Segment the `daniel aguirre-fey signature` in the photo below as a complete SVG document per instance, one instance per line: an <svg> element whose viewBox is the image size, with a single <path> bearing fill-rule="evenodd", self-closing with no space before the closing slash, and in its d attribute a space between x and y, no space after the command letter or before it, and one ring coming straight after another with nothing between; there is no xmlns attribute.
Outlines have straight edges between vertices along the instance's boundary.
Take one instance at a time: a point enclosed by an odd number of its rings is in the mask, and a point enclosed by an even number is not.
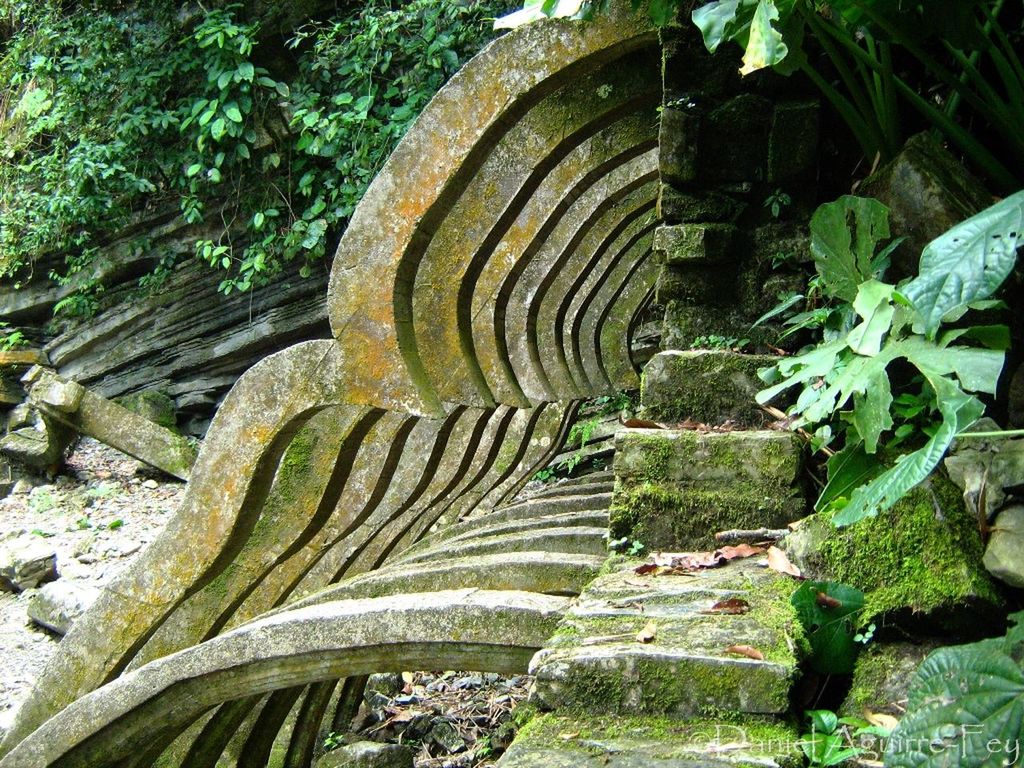
<svg viewBox="0 0 1024 768"><path fill-rule="evenodd" d="M881 761L887 752L896 754L907 751L920 755L952 754L956 758L950 765L968 765L967 760L976 761L978 757L1002 755L1001 766L1021 766L1021 740L1015 739L985 738L985 727L979 724L962 724L949 727L949 733L933 740L902 738L896 735L883 739L866 735L854 737L851 733L843 747L857 747L861 759ZM767 754L791 752L813 737L813 731L794 741L783 739L753 739L742 726L730 724L715 724L712 729L702 731L694 741L710 752L731 752L739 749Z"/></svg>

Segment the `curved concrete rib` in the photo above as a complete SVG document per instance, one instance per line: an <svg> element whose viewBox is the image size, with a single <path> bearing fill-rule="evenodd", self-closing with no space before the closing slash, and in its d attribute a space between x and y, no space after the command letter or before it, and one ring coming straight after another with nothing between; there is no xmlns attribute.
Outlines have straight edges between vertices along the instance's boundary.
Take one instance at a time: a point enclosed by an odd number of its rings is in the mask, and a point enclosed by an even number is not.
<svg viewBox="0 0 1024 768"><path fill-rule="evenodd" d="M490 670L511 674L524 672L532 655L552 633L569 599L521 592L497 592L472 589L326 603L269 617L144 666L83 697L44 724L0 761L0 768L103 768L121 764L171 733L177 733L217 704L299 684L376 671L398 671L411 668L457 668Z"/></svg>
<svg viewBox="0 0 1024 768"><path fill-rule="evenodd" d="M442 405L419 357L412 324L413 282L422 250L495 145L515 123L545 96L602 65L641 48L656 45L656 34L647 20L620 4L615 11L587 24L559 21L527 26L493 42L468 64L437 94L370 186L341 241L333 266L329 291L329 311L333 332L362 378L350 384L351 401L402 406L389 398L391 390L405 392L411 381L439 410ZM392 281L393 291L367 291L366 286L379 284L382 279Z"/></svg>

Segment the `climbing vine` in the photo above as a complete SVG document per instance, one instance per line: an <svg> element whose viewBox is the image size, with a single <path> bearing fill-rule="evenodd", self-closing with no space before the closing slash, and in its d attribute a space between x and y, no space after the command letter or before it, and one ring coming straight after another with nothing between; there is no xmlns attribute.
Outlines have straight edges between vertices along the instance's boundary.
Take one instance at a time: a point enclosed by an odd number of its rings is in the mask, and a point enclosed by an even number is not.
<svg viewBox="0 0 1024 768"><path fill-rule="evenodd" d="M45 253L65 253L66 268L50 276L77 289L58 309L65 314L88 314L97 310L103 290L92 267L103 243L138 215L175 208L186 223L215 222L216 237L195 242L196 256L223 273L220 291L246 290L272 280L288 262L300 261L303 276L320 262L381 164L436 90L492 36L492 19L506 8L498 2L462 4L452 0L417 0L394 8L385 0L372 0L357 12L309 24L292 35L286 55L262 66L260 24L244 17L241 5L232 5L187 17L173 5L154 0L123 4L0 1L0 80L11 85L0 98L0 276L19 281ZM164 261L142 281L143 287L157 289L174 264Z"/></svg>

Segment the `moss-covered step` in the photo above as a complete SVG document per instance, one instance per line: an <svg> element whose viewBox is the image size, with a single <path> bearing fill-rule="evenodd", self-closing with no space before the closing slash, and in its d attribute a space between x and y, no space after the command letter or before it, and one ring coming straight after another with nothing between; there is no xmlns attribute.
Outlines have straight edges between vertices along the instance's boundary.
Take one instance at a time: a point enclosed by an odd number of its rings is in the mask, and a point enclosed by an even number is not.
<svg viewBox="0 0 1024 768"><path fill-rule="evenodd" d="M773 718L751 716L687 719L659 716L620 717L579 714L546 713L536 715L526 723L497 764L498 768L797 768L804 765L796 731Z"/></svg>
<svg viewBox="0 0 1024 768"><path fill-rule="evenodd" d="M584 708L597 712L694 716L723 711L763 714L785 713L789 704L789 693L804 644L803 634L789 599L794 582L748 560L689 575L643 576L635 572L636 561L625 561L591 583L566 615L555 635L531 661L537 703L544 709ZM743 600L750 609L744 614L727 614L713 608L720 600ZM735 650L737 645L753 648L764 658L756 659Z"/></svg>
<svg viewBox="0 0 1024 768"><path fill-rule="evenodd" d="M456 542L440 542L434 547L397 558L392 564L404 564L442 560L453 558L511 552L539 551L599 555L607 552L607 528L591 526L562 526L472 538Z"/></svg>
<svg viewBox="0 0 1024 768"><path fill-rule="evenodd" d="M617 434L615 468L618 480L612 501L610 523L611 537L638 540L649 549L675 550L712 549L716 546L713 534L722 529L782 528L804 515L806 503L797 483L802 462L802 450L798 439L792 433L775 431L744 431L705 433L688 430L623 429Z"/></svg>
<svg viewBox="0 0 1024 768"><path fill-rule="evenodd" d="M766 420L764 414L753 398L764 385L757 375L757 370L774 364L779 359L769 356L744 354L723 350L669 350L655 355L644 369L641 387L642 412L645 417L664 422L677 422L689 419L717 425L729 420L745 426L761 424Z"/></svg>
<svg viewBox="0 0 1024 768"><path fill-rule="evenodd" d="M540 527L557 527L560 522L569 525L590 525L607 526L607 510L611 502L611 493L607 491L600 494L588 494L550 498L537 498L502 507L496 510L435 530L401 553L396 561L403 560L424 551L435 549L443 542L487 535L491 532L498 532L502 526L511 526L508 530L523 530Z"/></svg>
<svg viewBox="0 0 1024 768"><path fill-rule="evenodd" d="M959 491L942 473L936 473L886 512L842 529L835 528L824 513L813 514L780 544L804 574L814 579L837 581L855 586L867 594L861 621L866 624L880 614L903 625L904 630L914 633L950 632L966 639L990 632L1002 616L1000 592L982 564L983 545L976 518L966 508Z"/></svg>

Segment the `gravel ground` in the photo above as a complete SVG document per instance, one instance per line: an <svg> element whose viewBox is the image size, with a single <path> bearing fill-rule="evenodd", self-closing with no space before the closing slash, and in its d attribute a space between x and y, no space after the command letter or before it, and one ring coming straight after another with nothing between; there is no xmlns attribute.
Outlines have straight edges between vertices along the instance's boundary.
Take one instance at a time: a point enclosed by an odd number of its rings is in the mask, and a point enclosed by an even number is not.
<svg viewBox="0 0 1024 768"><path fill-rule="evenodd" d="M0 542L28 538L45 541L56 554L60 579L95 587L102 586L125 568L158 533L178 505L185 486L181 484L94 440L83 437L67 462L67 470L51 483L33 488L29 494L14 494L0 501ZM61 639L31 623L25 612L33 590L16 595L0 591L0 714L0 731L4 731Z"/></svg>

